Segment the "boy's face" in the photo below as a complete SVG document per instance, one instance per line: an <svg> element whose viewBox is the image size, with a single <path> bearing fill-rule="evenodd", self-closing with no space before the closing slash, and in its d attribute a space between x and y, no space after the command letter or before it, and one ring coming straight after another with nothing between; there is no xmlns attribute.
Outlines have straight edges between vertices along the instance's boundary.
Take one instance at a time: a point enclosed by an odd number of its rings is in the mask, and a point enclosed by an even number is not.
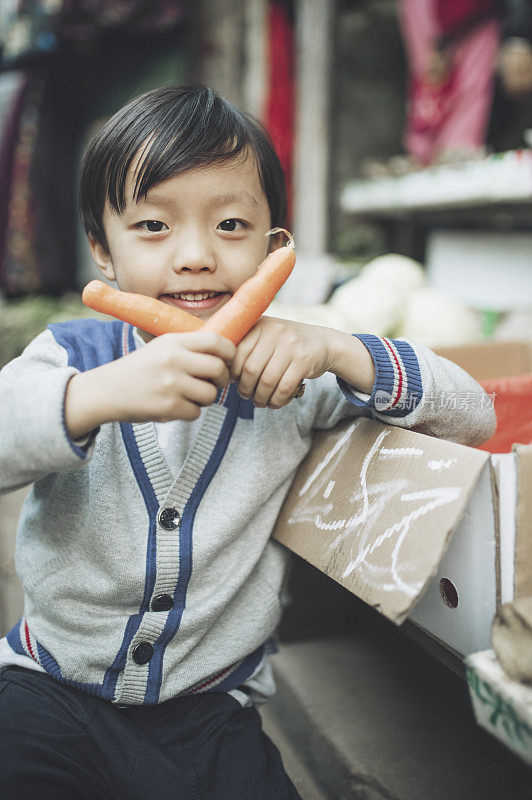
<svg viewBox="0 0 532 800"><path fill-rule="evenodd" d="M107 279L116 280L120 290L144 294L183 309L203 319L211 317L255 271L267 254L271 241L264 235L270 227L270 210L260 182L256 165L250 156L244 161L240 158L224 163L193 169L158 184L136 203L132 200L134 177L131 169L126 181L127 206L123 214L118 214L106 203L102 218L110 252L94 240L89 242L93 258Z"/></svg>

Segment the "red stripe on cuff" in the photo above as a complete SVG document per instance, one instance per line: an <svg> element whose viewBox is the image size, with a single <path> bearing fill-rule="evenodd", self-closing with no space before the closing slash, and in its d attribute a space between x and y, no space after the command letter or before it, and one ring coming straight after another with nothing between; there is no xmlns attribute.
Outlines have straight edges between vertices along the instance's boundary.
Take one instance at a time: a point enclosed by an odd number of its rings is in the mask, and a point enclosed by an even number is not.
<svg viewBox="0 0 532 800"><path fill-rule="evenodd" d="M395 352L390 342L385 338L381 339L392 356L397 368L398 372L398 382L397 393L395 398L389 408L393 408L398 402L401 396L402 389L403 385L403 373L399 361Z"/></svg>

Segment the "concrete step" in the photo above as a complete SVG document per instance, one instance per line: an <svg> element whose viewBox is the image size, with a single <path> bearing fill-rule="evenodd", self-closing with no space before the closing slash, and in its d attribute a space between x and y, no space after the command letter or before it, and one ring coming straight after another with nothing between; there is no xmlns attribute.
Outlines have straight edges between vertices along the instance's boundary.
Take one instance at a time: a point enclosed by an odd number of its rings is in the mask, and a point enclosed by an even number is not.
<svg viewBox="0 0 532 800"><path fill-rule="evenodd" d="M263 728L265 732L278 748L281 754L285 769L298 792L303 800L333 800L329 796L323 793L312 776L307 765L301 758L293 742L279 723L269 704L259 707L262 720Z"/></svg>
<svg viewBox="0 0 532 800"><path fill-rule="evenodd" d="M281 751L287 742L297 761L317 785L320 796L331 800L532 800L532 770L475 724L465 683L390 624L389 629L380 627L375 637L368 630L329 639L286 643L272 659L278 690L268 705L268 714L275 727L271 738L276 741L275 731L282 731ZM308 800L315 800L309 789Z"/></svg>

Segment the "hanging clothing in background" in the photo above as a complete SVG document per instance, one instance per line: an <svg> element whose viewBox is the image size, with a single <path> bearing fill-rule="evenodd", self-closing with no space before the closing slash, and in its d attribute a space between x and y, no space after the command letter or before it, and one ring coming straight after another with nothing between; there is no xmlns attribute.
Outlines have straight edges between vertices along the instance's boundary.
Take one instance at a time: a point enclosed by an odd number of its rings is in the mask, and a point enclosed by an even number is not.
<svg viewBox="0 0 532 800"><path fill-rule="evenodd" d="M27 89L22 106L19 122L18 133L12 156L11 175L7 208L7 221L4 240L4 254L2 270L4 285L12 294L24 294L38 291L40 284L40 277L38 244L36 232L36 208L37 200L31 173L35 160L38 132L39 107L42 94L42 83L35 81Z"/></svg>
<svg viewBox="0 0 532 800"><path fill-rule="evenodd" d="M0 254L4 252L5 241L8 223L8 216L10 193L14 158L20 126L20 122L27 85L27 78L23 72L0 73ZM4 262L0 258L0 286L5 285Z"/></svg>
<svg viewBox="0 0 532 800"><path fill-rule="evenodd" d="M7 68L31 62L67 46L93 45L98 38L114 30L149 33L165 31L174 26L183 17L182 4L173 0L3 0L0 4L0 40L2 68Z"/></svg>
<svg viewBox="0 0 532 800"><path fill-rule="evenodd" d="M4 190L0 199L0 291L11 297L35 293L61 294L68 289L78 289L76 272L77 202L77 171L83 134L91 120L91 108L96 116L102 113L103 100L122 94L116 107L124 102L124 93L134 95L140 72L144 75L148 61L152 79L156 74L150 59L156 59L166 36L172 36L183 15L183 4L173 0L0 0L0 188ZM141 90L154 87L141 85Z"/></svg>
<svg viewBox="0 0 532 800"><path fill-rule="evenodd" d="M438 22L440 33L440 44L450 43L454 37L462 36L479 24L493 18L499 13L499 0L435 0L435 14Z"/></svg>
<svg viewBox="0 0 532 800"><path fill-rule="evenodd" d="M419 164L426 166L442 158L452 158L453 154L467 156L483 153L493 96L494 74L500 36L500 23L497 11L499 4L486 0L399 0L399 18L409 66L409 82L406 125L404 139L405 149ZM438 56L446 60L447 64L440 79L436 81L430 74L432 61Z"/></svg>
<svg viewBox="0 0 532 800"><path fill-rule="evenodd" d="M268 11L267 57L268 75L265 117L265 126L271 137L279 157L286 178L288 207L287 214L287 224L290 225L292 206L293 163L295 107L295 46L293 6L289 0L270 0Z"/></svg>

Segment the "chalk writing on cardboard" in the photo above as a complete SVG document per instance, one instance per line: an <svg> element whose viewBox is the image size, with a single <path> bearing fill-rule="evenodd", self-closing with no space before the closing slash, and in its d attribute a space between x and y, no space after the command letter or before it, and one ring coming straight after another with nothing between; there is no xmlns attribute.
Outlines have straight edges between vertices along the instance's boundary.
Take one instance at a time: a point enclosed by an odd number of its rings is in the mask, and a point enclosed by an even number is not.
<svg viewBox="0 0 532 800"><path fill-rule="evenodd" d="M458 499L462 491L462 486L434 485L420 491L414 477L420 473L406 468L413 459L419 467L436 476L441 472L448 474L458 459L436 460L427 456L421 447L386 447L387 439L392 432L389 427L382 429L373 437L362 458L347 469L344 460L349 451L353 461L352 437L359 423L358 419L342 431L299 489L297 500L287 520L288 525L310 523L320 534L322 543L329 555L328 573L345 579L355 572L357 581L382 592L401 592L410 597L416 596L423 587L425 572L419 568L424 549L416 545L416 538L422 534L416 522ZM340 472L350 474L350 481L346 506L346 481L338 479ZM344 491L341 503L335 503L335 493ZM384 475L382 459L391 462ZM344 510L339 516L335 508Z"/></svg>
<svg viewBox="0 0 532 800"><path fill-rule="evenodd" d="M448 469L454 464L458 463L456 458L452 458L447 460L442 459L438 460L429 460L427 464L428 469L439 472L443 469Z"/></svg>

